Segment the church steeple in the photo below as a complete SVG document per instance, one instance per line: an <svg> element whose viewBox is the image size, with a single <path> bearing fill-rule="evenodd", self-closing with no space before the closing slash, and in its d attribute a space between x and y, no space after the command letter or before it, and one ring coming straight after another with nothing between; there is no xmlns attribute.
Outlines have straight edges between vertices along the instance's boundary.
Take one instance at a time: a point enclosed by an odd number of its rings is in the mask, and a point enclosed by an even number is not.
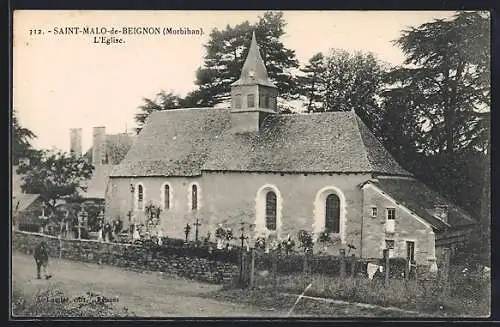
<svg viewBox="0 0 500 327"><path fill-rule="evenodd" d="M247 57L242 68L240 78L231 85L231 105L233 125L236 132L245 132L258 131L261 123L266 115L276 113L277 107L277 87L269 80L266 68L260 52L254 32L253 31L252 39Z"/></svg>
<svg viewBox="0 0 500 327"><path fill-rule="evenodd" d="M267 71L258 46L255 35L255 32L253 32L252 38L248 54L243 66L240 77L237 81L232 84L232 86L245 85L261 85L276 88L276 87L270 80L269 82Z"/></svg>

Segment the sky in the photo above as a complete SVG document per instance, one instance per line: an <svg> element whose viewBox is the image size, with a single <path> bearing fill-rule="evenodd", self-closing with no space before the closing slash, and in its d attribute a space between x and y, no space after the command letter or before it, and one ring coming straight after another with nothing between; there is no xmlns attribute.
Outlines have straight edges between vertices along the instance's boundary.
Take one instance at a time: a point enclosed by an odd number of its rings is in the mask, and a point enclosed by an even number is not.
<svg viewBox="0 0 500 327"><path fill-rule="evenodd" d="M14 11L13 56L13 107L17 113L20 124L34 132L38 137L32 142L36 148L69 150L70 138L69 128L82 128L83 151L91 146L92 126L105 126L107 134L130 132L135 126L133 118L144 97L151 98L161 90L171 91L183 96L195 88L194 82L196 69L203 64L204 47L213 28L224 29L228 24L233 26L247 20L251 23L255 23L264 11L30 11ZM294 50L301 65L306 63L313 54L334 48L356 51L372 52L380 59L394 65L402 64L404 57L400 49L391 43L401 35L402 30L441 18L451 17L455 12L446 11L284 11L284 18L287 24L282 41L286 47ZM102 27L120 29L124 27L147 27L203 29L204 35L132 35L120 36L126 43L108 45L94 42L94 35L79 35L56 34L56 30L77 26Z"/></svg>

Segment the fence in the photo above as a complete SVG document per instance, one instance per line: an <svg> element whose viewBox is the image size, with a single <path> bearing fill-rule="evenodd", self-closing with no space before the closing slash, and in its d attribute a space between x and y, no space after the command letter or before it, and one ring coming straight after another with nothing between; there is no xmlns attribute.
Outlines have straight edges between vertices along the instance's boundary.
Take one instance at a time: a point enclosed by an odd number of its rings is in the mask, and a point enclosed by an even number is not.
<svg viewBox="0 0 500 327"><path fill-rule="evenodd" d="M352 256L346 256L342 251L340 256L315 256L309 253L301 254L296 253L286 254L275 251L265 253L253 249L240 253L239 260L239 268L238 285L243 288L251 288L258 287L260 283L267 285L271 284L279 288L280 278L288 276L302 276L305 280L314 275L320 275L325 277L352 278L368 278L368 264L371 263L378 268L373 276L374 280L382 280L387 284L393 279L417 280L424 285L433 285L433 281L438 281L442 286L445 293L449 288L449 281L450 251L446 250L443 259L440 263L439 274L433 279L422 271L419 275L416 265L409 264L405 258L389 258L385 250L381 259L365 259Z"/></svg>

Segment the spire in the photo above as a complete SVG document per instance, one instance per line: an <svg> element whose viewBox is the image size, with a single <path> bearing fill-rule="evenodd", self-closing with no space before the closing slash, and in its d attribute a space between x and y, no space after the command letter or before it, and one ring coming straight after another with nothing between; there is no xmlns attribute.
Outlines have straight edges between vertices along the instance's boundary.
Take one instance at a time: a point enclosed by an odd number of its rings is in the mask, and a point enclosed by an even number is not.
<svg viewBox="0 0 500 327"><path fill-rule="evenodd" d="M247 57L244 63L240 77L237 81L232 84L233 86L242 85L252 85L257 84L272 87L276 87L268 78L267 70L263 60L256 39L255 30L252 35L252 39Z"/></svg>

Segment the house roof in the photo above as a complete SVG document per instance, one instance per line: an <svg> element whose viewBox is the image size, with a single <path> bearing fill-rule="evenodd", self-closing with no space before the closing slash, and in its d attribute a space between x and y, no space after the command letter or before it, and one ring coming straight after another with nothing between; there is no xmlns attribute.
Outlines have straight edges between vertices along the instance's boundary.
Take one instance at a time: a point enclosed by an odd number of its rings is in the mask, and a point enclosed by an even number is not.
<svg viewBox="0 0 500 327"><path fill-rule="evenodd" d="M16 193L18 194L12 194L12 207L13 213L21 212L25 210L38 199L39 195L37 194Z"/></svg>
<svg viewBox="0 0 500 327"><path fill-rule="evenodd" d="M444 198L421 182L412 178L379 178L376 180L372 180L368 182L376 186L386 193L397 202L404 206L429 223L435 230L442 231L450 227L455 228L476 224L476 221L465 211ZM433 213L436 205L446 205L448 208L448 214L447 223L444 223L440 218L435 217Z"/></svg>
<svg viewBox="0 0 500 327"><path fill-rule="evenodd" d="M282 172L368 173L373 172L386 174L412 176L407 171L400 167L353 112L333 112L310 114L270 115L266 117L259 132L235 133L231 128L230 109L198 108L196 109L177 109L153 113L147 121L138 138L124 159L112 172L111 176L193 176L200 175L202 170L231 171Z"/></svg>
<svg viewBox="0 0 500 327"><path fill-rule="evenodd" d="M87 187L86 191L82 191L78 194L84 198L89 199L104 199L109 178L109 176L113 168L113 165L95 165L91 178L84 183Z"/></svg>
<svg viewBox="0 0 500 327"><path fill-rule="evenodd" d="M253 32L252 39L248 53L241 72L240 78L232 84L233 86L244 85L251 85L256 84L263 85L271 87L276 88L276 87L268 78L267 70L261 55L255 36L255 32Z"/></svg>
<svg viewBox="0 0 500 327"><path fill-rule="evenodd" d="M116 165L123 159L132 145L136 135L131 135L127 133L121 133L119 134L105 134L105 141L106 145L105 147L108 158L108 164ZM89 162L92 162L92 156L93 146L85 154L85 156Z"/></svg>

